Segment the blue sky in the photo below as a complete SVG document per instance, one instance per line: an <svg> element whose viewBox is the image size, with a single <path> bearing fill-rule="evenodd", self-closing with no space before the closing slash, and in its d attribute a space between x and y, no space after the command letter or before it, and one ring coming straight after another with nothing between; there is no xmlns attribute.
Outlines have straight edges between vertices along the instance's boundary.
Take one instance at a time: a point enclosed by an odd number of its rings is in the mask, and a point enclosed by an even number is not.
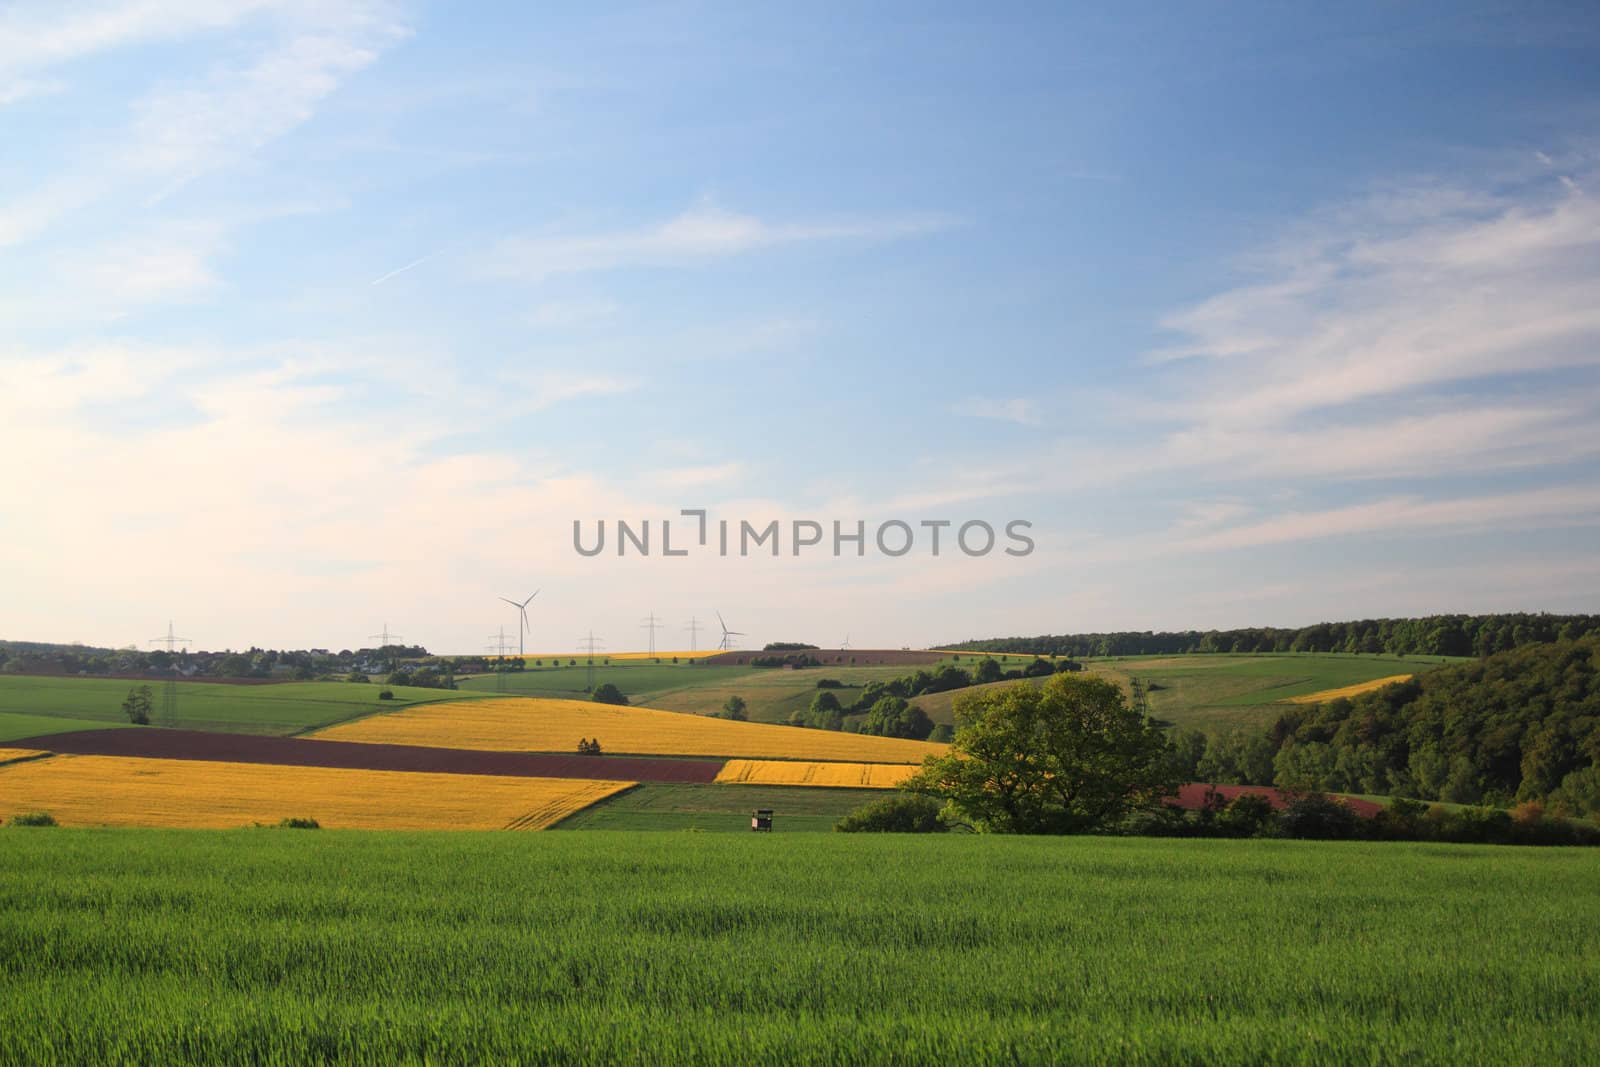
<svg viewBox="0 0 1600 1067"><path fill-rule="evenodd" d="M661 644L686 646L682 625L720 610L750 638L895 647L994 634L1275 624L1429 611L1600 610L1600 375L1600 19L1589 5L872 5L479 5L253 2L14 4L0 9L0 433L7 486L0 508L1 637L140 643L172 618L202 646L355 647L383 625L439 650L476 651L512 616L495 599L540 588L529 647L565 652L591 627L615 650L642 646L648 611L668 620ZM747 521L1032 521L1031 556L792 557L584 558L571 549L572 521L668 519L687 506Z"/></svg>

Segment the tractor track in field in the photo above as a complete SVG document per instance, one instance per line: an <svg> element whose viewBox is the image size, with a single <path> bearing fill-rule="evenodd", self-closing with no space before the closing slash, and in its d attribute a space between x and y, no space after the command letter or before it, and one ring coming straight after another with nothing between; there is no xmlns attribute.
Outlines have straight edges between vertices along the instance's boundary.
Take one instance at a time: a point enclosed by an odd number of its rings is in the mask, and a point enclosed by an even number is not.
<svg viewBox="0 0 1600 1067"><path fill-rule="evenodd" d="M474 750L150 728L122 728L50 735L6 743L8 747L36 749L64 755L95 755L371 770L672 783L711 783L723 766L724 760L569 755L554 753L524 753Z"/></svg>

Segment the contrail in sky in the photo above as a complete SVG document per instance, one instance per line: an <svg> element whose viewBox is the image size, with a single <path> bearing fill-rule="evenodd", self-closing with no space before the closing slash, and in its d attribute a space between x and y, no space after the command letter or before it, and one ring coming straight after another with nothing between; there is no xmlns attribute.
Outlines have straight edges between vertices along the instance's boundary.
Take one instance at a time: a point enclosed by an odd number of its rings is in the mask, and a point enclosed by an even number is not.
<svg viewBox="0 0 1600 1067"><path fill-rule="evenodd" d="M387 273L372 281L370 286L376 286L425 262L438 253L431 253Z"/></svg>

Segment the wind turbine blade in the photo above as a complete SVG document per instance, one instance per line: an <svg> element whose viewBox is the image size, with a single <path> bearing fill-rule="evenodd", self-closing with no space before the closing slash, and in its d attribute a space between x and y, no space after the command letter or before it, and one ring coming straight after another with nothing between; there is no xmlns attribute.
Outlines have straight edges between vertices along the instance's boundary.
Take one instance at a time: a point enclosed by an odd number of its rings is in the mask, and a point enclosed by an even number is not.
<svg viewBox="0 0 1600 1067"><path fill-rule="evenodd" d="M532 599L536 598L540 590L537 590L526 599L526 600L522 602L522 607L526 608L527 604L531 603Z"/></svg>
<svg viewBox="0 0 1600 1067"><path fill-rule="evenodd" d="M499 597L502 601L512 606L516 606L520 608L522 606L519 602L503 597Z"/></svg>

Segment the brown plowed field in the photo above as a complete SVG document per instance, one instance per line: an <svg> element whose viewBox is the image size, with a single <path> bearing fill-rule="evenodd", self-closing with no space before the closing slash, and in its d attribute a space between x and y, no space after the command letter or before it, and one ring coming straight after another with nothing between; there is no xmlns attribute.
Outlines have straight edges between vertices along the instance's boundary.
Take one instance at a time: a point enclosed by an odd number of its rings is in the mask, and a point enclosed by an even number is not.
<svg viewBox="0 0 1600 1067"><path fill-rule="evenodd" d="M6 743L12 747L78 755L98 755L354 769L649 782L713 783L724 762L720 760L588 756L484 751L145 728L86 731Z"/></svg>

